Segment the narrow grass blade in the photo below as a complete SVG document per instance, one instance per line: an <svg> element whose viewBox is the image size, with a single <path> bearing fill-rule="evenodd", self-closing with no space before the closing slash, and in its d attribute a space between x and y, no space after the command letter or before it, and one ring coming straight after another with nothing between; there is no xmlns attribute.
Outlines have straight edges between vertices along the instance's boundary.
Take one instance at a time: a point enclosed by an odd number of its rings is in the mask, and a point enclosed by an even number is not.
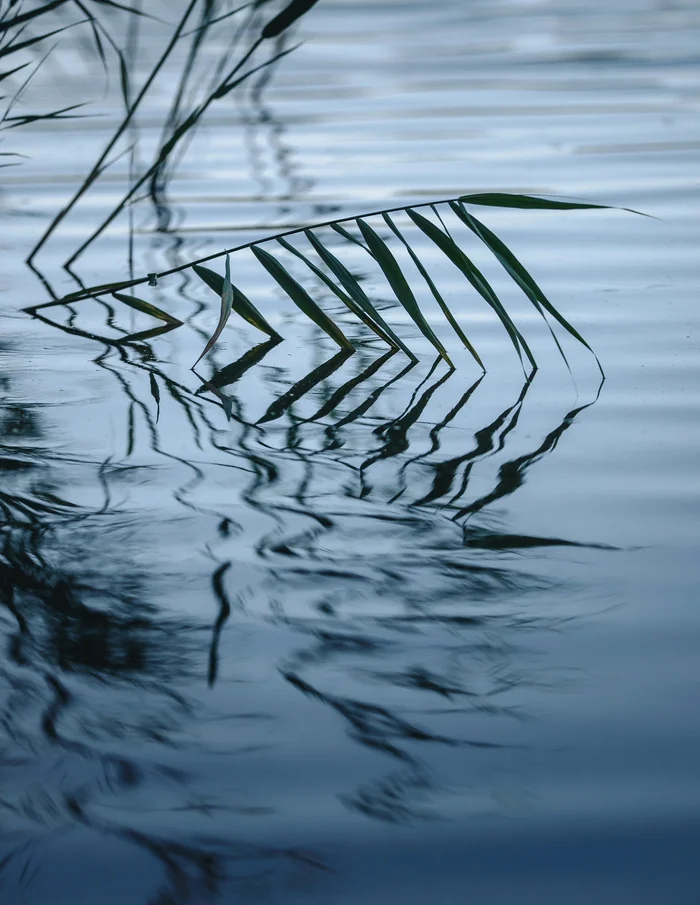
<svg viewBox="0 0 700 905"><path fill-rule="evenodd" d="M60 305L79 301L110 293L114 294L119 290L126 289L147 282L141 279L130 280L103 284L78 290L45 305L33 306L38 308L49 306Z"/></svg>
<svg viewBox="0 0 700 905"><path fill-rule="evenodd" d="M495 312L506 330L522 363L522 356L521 347L525 353L532 368L536 370L536 364L531 352L524 338L511 319L494 290L480 271L466 255L456 244L453 239L431 222L412 209L408 209L407 213L413 221L440 249L464 275L470 283Z"/></svg>
<svg viewBox="0 0 700 905"><path fill-rule="evenodd" d="M216 100L225 96L257 72L270 66L286 55L294 51L296 46L279 52L264 62L248 70L231 82L232 77L252 56L262 40L258 39L248 50L242 59L236 64L216 90L191 113L178 127L172 136L160 149L156 159L151 165L132 185L128 191L93 232L76 250L66 262L64 266L70 266L104 231L121 212L141 187L159 171L180 141L190 135L210 105ZM39 246L32 251L29 261L34 256ZM44 237L39 241L44 242Z"/></svg>
<svg viewBox="0 0 700 905"><path fill-rule="evenodd" d="M545 199L539 197L520 194L498 193L478 193L460 196L459 201L463 203L506 208L556 210L587 209L611 209L606 205L569 202Z"/></svg>
<svg viewBox="0 0 700 905"><path fill-rule="evenodd" d="M330 224L330 228L332 229L347 241L356 245L366 251L368 250L366 245L361 240L354 236L339 223L335 222Z"/></svg>
<svg viewBox="0 0 700 905"><path fill-rule="evenodd" d="M105 161L110 153L127 129L138 108L176 45L189 17L197 4L197 0L190 0L163 53L152 69L142 86L140 91L101 153L90 172L85 178L81 185L61 211L55 216L31 251L27 260L29 264L51 235L100 175ZM40 12L61 5L58 1L41 8ZM22 17L20 16L11 21L16 21Z"/></svg>
<svg viewBox="0 0 700 905"><path fill-rule="evenodd" d="M279 335L269 324L260 312L240 289L232 284L233 296L232 309L249 323L272 338L281 339ZM218 274L206 267L195 265L192 270L221 298L224 290L224 279ZM227 254L227 263L229 259Z"/></svg>
<svg viewBox="0 0 700 905"><path fill-rule="evenodd" d="M651 215L632 209L591 203L562 201L520 194L500 193L478 193L460 196L457 200L463 203L506 208L549 210L571 210L582 209L619 210L654 219Z"/></svg>
<svg viewBox="0 0 700 905"><path fill-rule="evenodd" d="M453 367L448 354L421 312L416 299L406 279L393 254L384 241L364 220L358 218L356 222L371 253L379 265L396 297L423 334L435 348L450 367Z"/></svg>
<svg viewBox="0 0 700 905"><path fill-rule="evenodd" d="M114 298L133 309L140 311L166 323L176 326L181 326L183 322L164 311L151 304L136 297L117 292L112 293Z"/></svg>
<svg viewBox="0 0 700 905"><path fill-rule="evenodd" d="M6 19L0 22L0 33L7 31L44 14L65 4L68 0L54 0L41 7L27 12L18 14L11 19Z"/></svg>
<svg viewBox="0 0 700 905"><path fill-rule="evenodd" d="M10 77L30 65L29 63L25 63L19 66L18 66L11 70L0 73L0 81ZM2 54L0 51L0 57Z"/></svg>
<svg viewBox="0 0 700 905"><path fill-rule="evenodd" d="M398 348L389 335L371 319L359 305L349 296L340 289L326 274L289 242L280 237L276 240L284 248L305 263L308 268L343 302L350 311L354 314L379 337L390 344L393 348Z"/></svg>
<svg viewBox="0 0 700 905"><path fill-rule="evenodd" d="M160 404L160 390L157 382L155 376L152 371L149 372L150 390L152 396L158 407Z"/></svg>
<svg viewBox="0 0 700 905"><path fill-rule="evenodd" d="M593 354L602 376L603 372L599 360L586 340L552 304L527 270L502 241L483 224L466 211L462 204L456 203L451 207L469 229L477 235L491 251L507 272L520 287L535 307L544 317L543 308L571 335Z"/></svg>
<svg viewBox="0 0 700 905"><path fill-rule="evenodd" d="M410 358L415 361L416 357L389 326L373 305L360 285L341 261L325 247L312 230L308 229L304 231L307 238L326 265L336 277L348 294L387 334L395 345L399 348Z"/></svg>
<svg viewBox="0 0 700 905"><path fill-rule="evenodd" d="M302 312L308 317L338 344L343 348L354 351L354 347L337 326L313 300L306 291L270 253L261 248L253 246L252 252L261 264Z"/></svg>
<svg viewBox="0 0 700 905"><path fill-rule="evenodd" d="M531 298L532 303L544 321L557 348L568 370L572 374L570 366L566 355L542 307L536 299ZM450 207L460 220L463 222L473 231L473 226L469 223L467 218L471 215L467 214L466 209L457 202L450 202Z"/></svg>
<svg viewBox="0 0 700 905"><path fill-rule="evenodd" d="M267 39L276 37L288 28L299 18L314 6L317 0L292 0L292 2L287 6L264 27L262 31L262 37Z"/></svg>
<svg viewBox="0 0 700 905"><path fill-rule="evenodd" d="M36 37L31 38L19 43L8 45L0 49L0 58L6 55L17 52L42 41L52 36L82 23L76 22L48 32Z"/></svg>
<svg viewBox="0 0 700 905"><path fill-rule="evenodd" d="M426 282L446 318L458 336L480 367L485 371L485 367L477 352L457 322L429 274L421 261L411 246L388 214L384 214L383 218L387 225L406 248L416 267Z"/></svg>
<svg viewBox="0 0 700 905"><path fill-rule="evenodd" d="M194 364L193 367L205 356L215 343L221 334L231 314L233 302L233 290L230 278L230 260L229 255L226 256L225 273L223 284L221 298L221 310L218 324L215 331L197 360Z"/></svg>

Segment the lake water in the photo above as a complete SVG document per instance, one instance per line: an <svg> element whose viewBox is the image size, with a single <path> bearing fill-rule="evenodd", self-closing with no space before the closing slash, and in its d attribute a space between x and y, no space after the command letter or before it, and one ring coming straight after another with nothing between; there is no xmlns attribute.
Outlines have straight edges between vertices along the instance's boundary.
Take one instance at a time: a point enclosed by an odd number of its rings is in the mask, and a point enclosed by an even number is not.
<svg viewBox="0 0 700 905"><path fill-rule="evenodd" d="M80 287L61 266L117 202L127 187L129 155L106 172L36 256L34 273L22 262L82 180L121 116L118 74L105 81L86 30L67 33L29 90L26 109L53 109L87 98L86 118L7 131L1 149L28 155L19 167L3 169L0 190L0 905L174 905L178 903L306 903L695 905L700 901L700 625L699 564L700 466L700 8L691 0L620 0L606 5L576 0L321 0L296 29L303 44L280 62L267 84L214 103L179 164L158 222L146 196L72 266L85 285L170 269L283 228L472 192L499 191L568 196L643 211L656 219L619 211L475 211L522 259L551 299L588 339L606 371L603 385L591 354L565 337L570 374L538 318L503 271L462 229L454 234L483 266L528 337L540 368L527 382L507 336L458 273L417 230L410 235L487 366L484 378L424 291L419 300L457 367L450 372L355 249L345 257L420 361L392 355L349 315L340 319L359 351L335 358L337 347L293 307L246 257L231 257L234 274L286 341L261 351L239 380L218 373L260 342L260 333L233 318L212 353L190 370L217 322L217 299L189 270L135 292L186 322L161 336L114 343L158 323L112 300L23 311ZM135 170L151 157L182 61L176 53L128 136ZM171 27L145 20L130 40L141 79L162 48ZM226 19L208 42L202 71L214 65L232 27ZM172 23L181 2L148 4L149 11ZM339 316L338 302L316 287L318 299ZM121 13L105 10L118 39Z"/></svg>

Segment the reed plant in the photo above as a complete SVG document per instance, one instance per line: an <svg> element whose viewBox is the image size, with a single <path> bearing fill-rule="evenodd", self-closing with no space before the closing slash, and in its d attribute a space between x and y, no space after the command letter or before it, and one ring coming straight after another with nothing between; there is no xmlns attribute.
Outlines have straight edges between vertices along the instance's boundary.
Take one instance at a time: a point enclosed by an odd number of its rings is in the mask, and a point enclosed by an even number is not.
<svg viewBox="0 0 700 905"><path fill-rule="evenodd" d="M281 337L231 274L234 257L249 253L292 303L343 349L351 353L353 347L336 318L324 311L298 271L335 296L374 335L411 358L415 355L382 314L344 258L344 249L362 248L369 264L424 337L451 367L450 354L423 312L415 282L422 282L459 340L482 370L484 363L417 251L413 234L459 272L472 293L495 314L527 374L538 367L526 338L516 325L499 294L468 253L468 243L485 246L545 322L560 353L567 361L560 337L568 336L594 354L586 340L558 309L512 250L474 214L474 209L499 207L533 211L601 208L601 205L524 195L489 192L383 209L292 229L220 251L164 271L94 285L27 309L33 315L44 307L106 296L157 318L167 330L180 327L180 320L132 293L136 287L156 283L184 270L193 270L219 298L219 320L199 359L210 351L234 313L277 342ZM13 94L5 98L0 131L37 121L88 115L79 101L44 113L17 113L25 90L52 48L32 62L25 58L77 28L88 29L95 58L107 70L117 65L124 113L77 189L48 225L27 257L30 264L121 153L129 152L129 132L176 51L187 43L178 79L172 82L171 101L152 160L133 170L128 189L64 263L68 269L117 218L146 193L161 216L167 218L165 197L175 166L211 107L295 50L285 42L288 32L317 0L293 0L280 8L268 0L254 0L231 8L222 0L187 0L165 43L139 87L133 83L128 47L120 45L102 18L105 13L134 21L150 14L135 0L132 5L111 0L55 0L45 3L6 0L0 11L0 81L17 83ZM211 31L225 27L232 36L204 83L199 62ZM223 258L224 275L204 265Z"/></svg>

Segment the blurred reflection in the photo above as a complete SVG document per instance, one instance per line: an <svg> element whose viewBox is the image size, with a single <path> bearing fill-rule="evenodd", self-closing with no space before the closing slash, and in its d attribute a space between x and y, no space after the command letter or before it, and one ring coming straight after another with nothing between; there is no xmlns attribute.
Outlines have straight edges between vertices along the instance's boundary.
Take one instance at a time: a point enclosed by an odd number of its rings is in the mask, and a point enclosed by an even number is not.
<svg viewBox="0 0 700 905"><path fill-rule="evenodd" d="M10 889L22 889L27 871L42 870L55 833L70 828L137 848L162 867L163 882L148 893L146 872L127 887L132 901L193 903L273 888L295 872L314 873L323 867L322 854L250 844L217 815L251 818L276 812L276 797L246 803L238 791L217 787L216 744L193 742L201 732L225 738L232 758L241 760L270 744L260 726L283 720L283 712L255 700L264 690L254 667L233 680L231 644L251 623L284 628L297 650L276 659L282 684L340 720L350 744L379 759L371 775L350 779L335 791L343 806L372 819L400 823L439 818L440 770L433 763L437 751L463 751L466 758L513 747L514 692L544 681L513 644L499 637L545 619L521 608L523 599L552 590L554 584L503 557L511 550L576 544L576 539L515 535L488 513L491 506L522 487L528 470L545 459L587 405L571 410L539 440L518 429L533 382L529 380L494 414L483 376L455 394L456 374L438 360L427 366L388 352L327 353L312 345L306 372L292 377L278 342L265 342L208 375L206 365L194 386L159 360L146 332L126 332L122 312L109 303L95 303L87 330L82 307L34 315L60 330L101 344L94 363L114 386L109 404L123 412L122 455L78 464L46 451L51 437L31 407L4 408L0 464L9 478L0 494L3 515L0 592L8 619L2 628L7 654L2 719L0 809L11 826L23 826L23 844L7 846L2 879ZM456 444L448 431L477 414L483 420ZM245 686L246 708L231 712L230 695L238 682ZM230 719L244 720L242 736L209 728ZM90 489L91 505L73 503L76 481ZM197 556L181 564L166 552L190 546ZM95 311L102 311L104 330L95 327ZM203 837L200 822L214 821Z"/></svg>

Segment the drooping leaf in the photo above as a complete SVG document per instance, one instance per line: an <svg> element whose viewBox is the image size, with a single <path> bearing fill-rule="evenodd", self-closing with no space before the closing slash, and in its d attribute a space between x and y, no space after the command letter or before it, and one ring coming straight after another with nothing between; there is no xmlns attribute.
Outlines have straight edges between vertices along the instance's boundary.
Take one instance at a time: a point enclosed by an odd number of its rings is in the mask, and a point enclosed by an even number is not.
<svg viewBox="0 0 700 905"><path fill-rule="evenodd" d="M555 332L542 307L536 299L531 298L532 303L542 318L569 372L572 373L567 357ZM473 232L473 228L468 221L469 216L465 207L458 202L450 202L450 207L460 220L466 224Z"/></svg>
<svg viewBox="0 0 700 905"><path fill-rule="evenodd" d="M410 350L389 326L381 315L372 304L363 289L345 266L333 253L329 251L312 231L307 229L305 235L326 265L334 274L346 291L355 301L389 336L394 343L411 358L415 361L415 356Z"/></svg>
<svg viewBox="0 0 700 905"><path fill-rule="evenodd" d="M136 297L118 292L112 292L113 297L124 304L134 309L163 321L174 326L181 326L184 322L151 304Z"/></svg>
<svg viewBox="0 0 700 905"><path fill-rule="evenodd" d="M460 196L459 201L463 203L506 208L556 210L589 209L610 209L608 206L588 203L559 201L521 194L497 193L478 193Z"/></svg>
<svg viewBox="0 0 700 905"><path fill-rule="evenodd" d="M221 297L221 307L219 321L215 330L193 367L205 356L215 343L221 334L231 314L233 302L233 290L230 278L230 259L227 253L225 265L225 276L223 282Z"/></svg>
<svg viewBox="0 0 700 905"><path fill-rule="evenodd" d="M536 368L535 360L524 338L506 311L497 295L486 279L476 266L450 237L426 218L410 208L406 211L413 221L443 252L462 273L476 290L495 312L506 330L521 361L522 357L521 348L525 353L532 368Z"/></svg>
<svg viewBox="0 0 700 905"><path fill-rule="evenodd" d="M277 241L281 246L304 262L307 266L346 306L353 313L367 326L380 337L396 348L397 347L391 338L379 325L375 323L355 301L338 287L330 278L307 257L283 238L279 237Z"/></svg>
<svg viewBox="0 0 700 905"><path fill-rule="evenodd" d="M407 207L393 207L368 213L358 218L344 217L308 227L286 229L275 235L245 243L220 254L250 250L297 305L344 348L348 348L347 339L283 265L261 246L274 240L300 261L339 299L376 334L408 355L412 361L418 360L386 322L362 288L360 277L354 275L336 254L324 245L317 233L322 228L332 228L342 240L362 248L382 270L397 296L417 322L423 317L408 279L387 244L366 221L369 217L381 217L397 239L402 243L452 327L483 369L481 360L453 315L415 250L395 224L391 215L397 212L407 215L447 259L453 263L497 315L522 363L526 357L534 373L536 364L528 345L491 285L451 234L440 208L447 207L481 239L499 259L509 275L523 290L547 324L559 349L560 344L550 322L552 317L589 350L590 346L554 307L525 268L495 235L466 211L465 203L528 209L605 208L601 205L556 201L523 195L511 196L499 193L480 193ZM70 303L151 282L147 277L85 288L68 296L24 309L37 317L39 308ZM151 276L153 281L192 268L221 296L223 288L223 279L202 265L221 255L212 254ZM241 291L232 285L232 308L273 338L280 338ZM286 239L289 235L304 235L321 260L324 270ZM431 208L437 222L420 214L416 208ZM360 229L360 235L347 228L353 221Z"/></svg>
<svg viewBox="0 0 700 905"><path fill-rule="evenodd" d="M317 0L293 0L287 6L264 27L261 34L264 39L268 39L276 37L288 28L299 18L314 6Z"/></svg>
<svg viewBox="0 0 700 905"><path fill-rule="evenodd" d="M311 319L341 347L354 351L354 347L337 326L314 301L307 292L289 273L279 261L268 252L254 245L252 249L254 255L267 271L305 315Z"/></svg>
<svg viewBox="0 0 700 905"><path fill-rule="evenodd" d="M460 218L484 243L492 252L515 282L519 285L538 311L544 308L564 329L593 354L600 370L603 375L602 368L598 359L588 343L560 312L554 307L531 275L516 257L499 238L482 223L471 215L461 204L456 203L453 208Z"/></svg>
<svg viewBox="0 0 700 905"><path fill-rule="evenodd" d="M363 251L367 251L367 246L361 240L354 236L339 223L330 223L331 230L332 229L347 241L352 243L363 249Z"/></svg>
<svg viewBox="0 0 700 905"><path fill-rule="evenodd" d="M396 297L423 334L436 349L446 362L452 367L452 363L444 347L422 314L415 297L400 267L393 254L384 241L364 220L358 218L357 223L368 247L379 265Z"/></svg>
<svg viewBox="0 0 700 905"><path fill-rule="evenodd" d="M233 297L232 308L246 321L272 338L281 339L278 333L269 324L260 312L240 289L232 284ZM223 294L224 288L224 278L208 268L198 265L194 265L193 270L220 298Z"/></svg>
<svg viewBox="0 0 700 905"><path fill-rule="evenodd" d="M485 367L480 357L460 326L457 322L427 270L411 246L388 214L384 213L383 219L395 235L405 246L414 264L426 282L438 304L455 332L481 368L485 371Z"/></svg>

